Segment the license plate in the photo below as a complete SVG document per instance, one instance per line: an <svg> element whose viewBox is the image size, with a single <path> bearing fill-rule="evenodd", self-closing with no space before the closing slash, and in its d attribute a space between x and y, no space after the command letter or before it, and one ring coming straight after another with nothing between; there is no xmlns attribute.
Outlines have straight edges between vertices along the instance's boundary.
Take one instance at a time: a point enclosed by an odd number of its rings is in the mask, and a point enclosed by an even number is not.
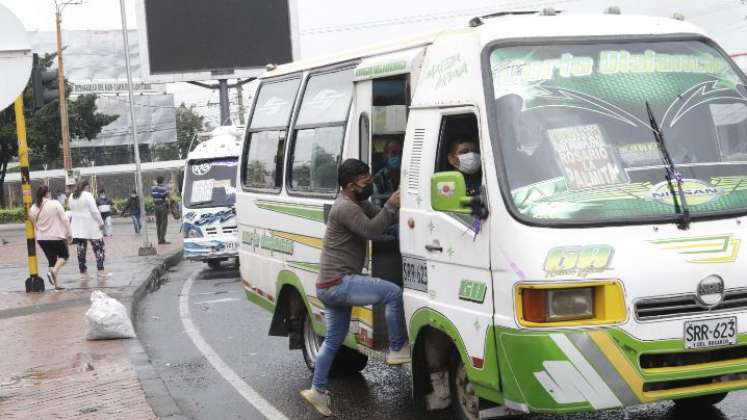
<svg viewBox="0 0 747 420"><path fill-rule="evenodd" d="M228 250L233 250L238 248L238 242L234 241L226 241L225 244L225 249Z"/></svg>
<svg viewBox="0 0 747 420"><path fill-rule="evenodd" d="M737 330L737 317L729 317L727 318L709 319L690 321L685 322L684 329L684 341L686 349L699 349L736 344Z"/></svg>
<svg viewBox="0 0 747 420"><path fill-rule="evenodd" d="M403 258L403 284L405 288L426 292L428 291L428 283L427 262L424 260L409 258Z"/></svg>

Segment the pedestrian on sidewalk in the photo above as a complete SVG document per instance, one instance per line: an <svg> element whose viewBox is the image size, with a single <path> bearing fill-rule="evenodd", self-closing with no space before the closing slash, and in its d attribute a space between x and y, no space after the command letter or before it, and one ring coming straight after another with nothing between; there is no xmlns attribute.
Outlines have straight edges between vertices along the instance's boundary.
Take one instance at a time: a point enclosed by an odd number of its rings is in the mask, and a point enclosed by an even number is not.
<svg viewBox="0 0 747 420"><path fill-rule="evenodd" d="M170 193L168 187L164 185L164 177L159 175L156 179L157 184L152 187L151 193L155 208L156 223L157 229L158 244L170 244L165 239L168 223L168 216L170 208Z"/></svg>
<svg viewBox="0 0 747 420"><path fill-rule="evenodd" d="M88 242L90 242L95 256L98 270L97 275L97 279L102 280L107 278L111 275L104 270L105 252L103 234L104 222L97 207L95 199L90 191L90 185L88 181L82 181L77 186L69 200L72 222L71 226L73 238L77 248L77 253L80 273L83 280L88 280L86 261L87 248Z"/></svg>
<svg viewBox="0 0 747 420"><path fill-rule="evenodd" d="M37 242L42 249L49 262L47 277L50 284L56 289L63 289L58 285L59 271L69 258L68 244L72 239L71 227L69 223L63 207L59 201L51 199L48 185L42 185L37 189L34 202L29 211L29 217L35 229Z"/></svg>
<svg viewBox="0 0 747 420"><path fill-rule="evenodd" d="M96 203L99 211L104 222L104 230L103 232L104 236L112 236L112 207L113 203L111 199L107 196L105 191L103 188L99 190L98 198Z"/></svg>
<svg viewBox="0 0 747 420"><path fill-rule="evenodd" d="M125 206L121 211L122 215L126 214L130 215L135 233L139 235L141 228L140 215L139 198L135 189L133 189L129 198Z"/></svg>

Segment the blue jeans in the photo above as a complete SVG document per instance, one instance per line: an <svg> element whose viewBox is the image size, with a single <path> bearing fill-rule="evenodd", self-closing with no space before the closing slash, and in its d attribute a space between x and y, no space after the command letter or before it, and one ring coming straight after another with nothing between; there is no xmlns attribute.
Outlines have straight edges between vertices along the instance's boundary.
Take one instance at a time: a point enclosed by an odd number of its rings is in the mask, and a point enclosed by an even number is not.
<svg viewBox="0 0 747 420"><path fill-rule="evenodd" d="M133 227L135 231L135 233L139 233L141 228L140 220L140 216L138 215L131 215L131 219L133 224Z"/></svg>
<svg viewBox="0 0 747 420"><path fill-rule="evenodd" d="M326 289L317 289L317 297L325 304L326 332L325 339L321 347L316 361L312 384L315 389L323 391L328 389L328 375L337 351L342 344L348 332L351 316L352 307L383 303L387 305L385 314L389 337L390 349L396 351L400 350L406 343L406 338L404 328L404 313L402 295L402 288L392 283L381 279L359 275L345 275L340 284Z"/></svg>

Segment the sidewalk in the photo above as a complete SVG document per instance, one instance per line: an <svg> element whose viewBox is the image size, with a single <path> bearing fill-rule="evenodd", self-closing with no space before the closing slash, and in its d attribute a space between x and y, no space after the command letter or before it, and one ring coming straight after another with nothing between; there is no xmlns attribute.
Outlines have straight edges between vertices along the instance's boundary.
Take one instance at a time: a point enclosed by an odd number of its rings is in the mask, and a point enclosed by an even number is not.
<svg viewBox="0 0 747 420"><path fill-rule="evenodd" d="M61 284L67 290L57 291L47 289L45 293L25 294L24 280L28 275L22 226L3 229L1 236L10 243L0 246L0 348L4 356L0 358L0 419L158 419L151 407L153 396L146 397L143 387L143 371L150 367L138 339L124 340L90 341L85 340L85 314L90 304L89 297L92 290L101 289L130 307L136 294L141 296L147 286L168 265L176 262L181 249L179 226L172 221L167 239L173 244L158 246L158 257L138 257L137 252L143 237L133 234L128 224L116 223L113 237L106 238L106 269L113 274L108 280L99 282L95 278L95 262L89 248L89 270L92 279L84 283L79 278L75 250L71 247L71 261L66 264L60 275ZM43 254L39 248L39 272L43 275L47 269ZM157 410L162 417L168 417L163 409Z"/></svg>

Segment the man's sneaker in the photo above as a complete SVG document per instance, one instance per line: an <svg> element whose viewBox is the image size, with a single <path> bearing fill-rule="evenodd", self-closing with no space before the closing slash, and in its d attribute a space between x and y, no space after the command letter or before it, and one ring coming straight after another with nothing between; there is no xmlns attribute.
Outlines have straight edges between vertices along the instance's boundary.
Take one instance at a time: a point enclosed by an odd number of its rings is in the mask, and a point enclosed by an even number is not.
<svg viewBox="0 0 747 420"><path fill-rule="evenodd" d="M409 343L406 343L400 350L396 351L390 350L388 354L387 353L386 363L390 365L397 365L409 363L411 362L411 351Z"/></svg>
<svg viewBox="0 0 747 420"><path fill-rule="evenodd" d="M328 391L322 392L318 391L312 387L312 388L305 390L300 391L300 393L304 399L312 405L318 412L324 416L328 417L332 415L332 412L330 408L331 401L330 396Z"/></svg>

